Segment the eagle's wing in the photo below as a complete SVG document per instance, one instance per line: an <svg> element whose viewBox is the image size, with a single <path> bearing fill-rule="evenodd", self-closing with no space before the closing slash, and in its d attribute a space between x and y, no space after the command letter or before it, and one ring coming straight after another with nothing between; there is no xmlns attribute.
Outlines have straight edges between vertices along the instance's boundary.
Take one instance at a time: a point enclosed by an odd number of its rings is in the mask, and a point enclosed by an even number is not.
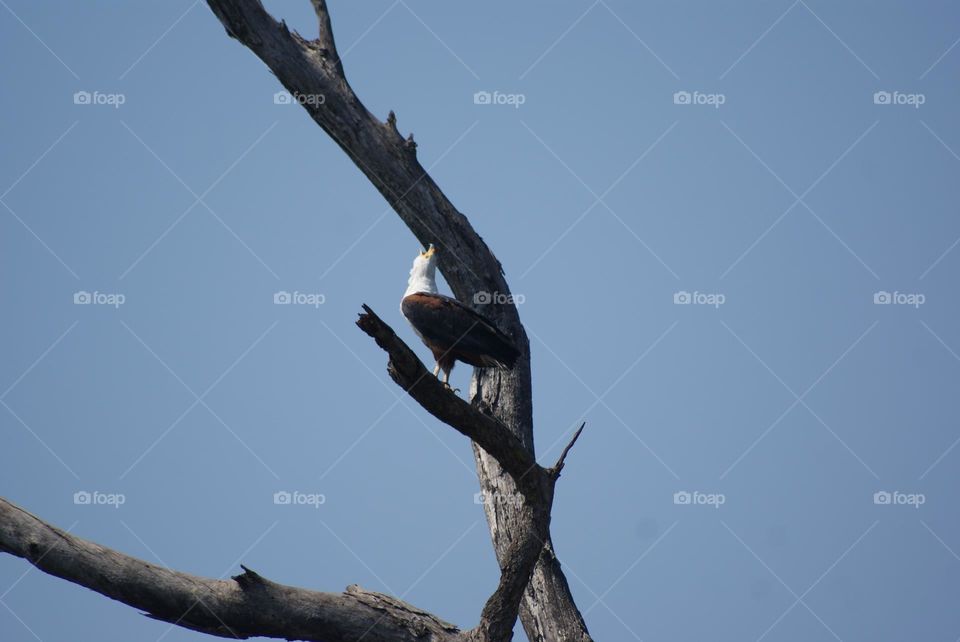
<svg viewBox="0 0 960 642"><path fill-rule="evenodd" d="M456 358L479 367L501 367L512 368L520 354L511 339L488 320L456 299L439 294L417 293L404 297L401 307L402 312L423 340L433 349L449 353Z"/></svg>

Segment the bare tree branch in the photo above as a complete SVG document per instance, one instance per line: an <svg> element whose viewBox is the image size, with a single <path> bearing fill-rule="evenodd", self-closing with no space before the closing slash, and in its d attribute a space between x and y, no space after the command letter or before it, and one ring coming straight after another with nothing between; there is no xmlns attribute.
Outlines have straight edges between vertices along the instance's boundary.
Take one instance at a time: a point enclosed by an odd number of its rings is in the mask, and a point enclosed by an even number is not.
<svg viewBox="0 0 960 642"><path fill-rule="evenodd" d="M393 329L379 318L369 306L363 305L364 312L357 321L358 326L389 354L388 372L393 380L430 413L474 441L497 460L506 472L516 480L530 480L524 487L529 489L532 484L537 484L547 472L538 465L519 439L503 424L466 402L442 384L439 379L431 374L409 346L397 336Z"/></svg>
<svg viewBox="0 0 960 642"><path fill-rule="evenodd" d="M507 557L508 562L501 570L501 576L497 589L486 603L481 614L481 622L475 630L485 639L510 641L519 612L521 601L536 563L544 546L544 537L549 533L549 511L540 511L533 509L530 518L530 523L518 536Z"/></svg>
<svg viewBox="0 0 960 642"><path fill-rule="evenodd" d="M397 599L352 585L343 593L324 593L274 583L248 569L229 580L208 579L157 566L66 533L0 497L0 551L24 558L44 572L67 580L144 611L149 617L219 637L242 639L258 636L321 642L368 642L423 641L444 642L464 639L457 627Z"/></svg>
<svg viewBox="0 0 960 642"><path fill-rule="evenodd" d="M324 51L324 55L330 60L341 76L343 75L343 69L339 54L336 46L329 13L325 0L311 0L313 6L318 19L318 36L317 41Z"/></svg>
<svg viewBox="0 0 960 642"><path fill-rule="evenodd" d="M564 466L566 457L579 438L586 424L583 422L562 452L556 463L553 467L548 470L549 474L558 478Z"/></svg>

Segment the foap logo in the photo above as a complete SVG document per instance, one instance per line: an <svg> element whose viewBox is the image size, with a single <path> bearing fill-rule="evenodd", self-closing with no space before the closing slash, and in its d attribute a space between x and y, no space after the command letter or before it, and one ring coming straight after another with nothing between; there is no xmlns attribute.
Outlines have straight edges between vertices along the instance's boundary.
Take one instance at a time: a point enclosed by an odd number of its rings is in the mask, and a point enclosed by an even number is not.
<svg viewBox="0 0 960 642"><path fill-rule="evenodd" d="M926 502L925 494L920 493L905 493L898 491L878 491L873 494L873 503L876 505L900 505L911 506L917 509Z"/></svg>
<svg viewBox="0 0 960 642"><path fill-rule="evenodd" d="M110 506L118 508L126 502L125 494L119 493L106 493L98 491L86 491L82 490L73 493L73 502L75 505Z"/></svg>
<svg viewBox="0 0 960 642"><path fill-rule="evenodd" d="M273 494L273 503L276 505L309 506L317 508L326 503L326 498L324 494L320 493L305 493L298 491L278 491Z"/></svg>
<svg viewBox="0 0 960 642"><path fill-rule="evenodd" d="M712 506L717 509L726 502L725 494L719 493L705 493L698 491L678 491L673 493L673 503L676 505L695 505Z"/></svg>
<svg viewBox="0 0 960 642"><path fill-rule="evenodd" d="M473 495L474 504L489 505L508 505L518 507L523 504L523 497L521 493L504 493L496 492L490 493L478 492Z"/></svg>
<svg viewBox="0 0 960 642"><path fill-rule="evenodd" d="M673 294L673 303L676 305L706 305L718 308L725 303L725 295L721 293L704 293L696 291L692 293L687 291L678 291Z"/></svg>
<svg viewBox="0 0 960 642"><path fill-rule="evenodd" d="M473 302L479 305L492 304L513 304L520 305L525 302L525 295L521 294L508 294L497 292L480 291L473 295Z"/></svg>
<svg viewBox="0 0 960 642"><path fill-rule="evenodd" d="M692 92L684 91L678 91L673 94L673 102L677 105L702 105L711 106L717 109L726 102L726 98L724 94L720 93L704 93L697 91Z"/></svg>
<svg viewBox="0 0 960 642"><path fill-rule="evenodd" d="M273 301L275 305L305 305L317 308L325 303L325 295L318 293L304 293L297 291L292 292L284 291L278 291L273 294Z"/></svg>
<svg viewBox="0 0 960 642"><path fill-rule="evenodd" d="M75 105L104 105L118 108L126 102L126 98L124 94L120 93L104 93L97 91L92 92L80 90L73 94L73 101Z"/></svg>
<svg viewBox="0 0 960 642"><path fill-rule="evenodd" d="M106 305L118 308L125 303L125 295L121 293L104 293L96 291L92 292L84 291L78 291L73 294L73 303L76 305Z"/></svg>
<svg viewBox="0 0 960 642"><path fill-rule="evenodd" d="M890 92L888 91L878 91L873 94L873 102L877 105L888 105L911 106L917 109L926 102L925 94L919 93L905 93L897 91Z"/></svg>
<svg viewBox="0 0 960 642"><path fill-rule="evenodd" d="M286 91L278 91L273 96L273 102L277 105L284 105L297 104L303 106L319 106L325 104L325 94L306 94L298 92L290 93Z"/></svg>
<svg viewBox="0 0 960 642"><path fill-rule="evenodd" d="M876 291L873 296L873 301L875 305L906 305L918 308L925 303L925 295L921 293L903 293L896 291L892 292L882 291Z"/></svg>
<svg viewBox="0 0 960 642"><path fill-rule="evenodd" d="M498 91L489 92L487 91L479 91L474 93L473 98L474 105L503 105L512 106L517 109L526 102L525 94L519 93L505 93Z"/></svg>

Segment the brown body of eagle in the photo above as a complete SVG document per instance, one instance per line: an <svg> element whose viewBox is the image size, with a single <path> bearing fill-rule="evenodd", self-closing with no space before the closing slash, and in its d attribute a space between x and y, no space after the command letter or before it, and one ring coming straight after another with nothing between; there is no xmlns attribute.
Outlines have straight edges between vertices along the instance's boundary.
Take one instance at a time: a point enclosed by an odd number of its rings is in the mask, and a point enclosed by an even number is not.
<svg viewBox="0 0 960 642"><path fill-rule="evenodd" d="M448 376L457 360L477 367L512 369L521 354L510 339L491 322L456 299L439 294L418 292L404 297L401 303L401 310L416 332L433 354L439 368Z"/></svg>

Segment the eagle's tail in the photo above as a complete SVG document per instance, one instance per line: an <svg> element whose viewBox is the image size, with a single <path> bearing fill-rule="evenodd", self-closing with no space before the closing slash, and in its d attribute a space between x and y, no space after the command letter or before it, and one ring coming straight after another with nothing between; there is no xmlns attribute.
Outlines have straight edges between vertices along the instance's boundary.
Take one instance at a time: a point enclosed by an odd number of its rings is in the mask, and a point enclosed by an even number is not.
<svg viewBox="0 0 960 642"><path fill-rule="evenodd" d="M480 358L483 363L483 367L504 369L511 370L515 365L520 355L520 351L510 342L504 337L497 337L497 341L491 341L489 345L487 353Z"/></svg>

